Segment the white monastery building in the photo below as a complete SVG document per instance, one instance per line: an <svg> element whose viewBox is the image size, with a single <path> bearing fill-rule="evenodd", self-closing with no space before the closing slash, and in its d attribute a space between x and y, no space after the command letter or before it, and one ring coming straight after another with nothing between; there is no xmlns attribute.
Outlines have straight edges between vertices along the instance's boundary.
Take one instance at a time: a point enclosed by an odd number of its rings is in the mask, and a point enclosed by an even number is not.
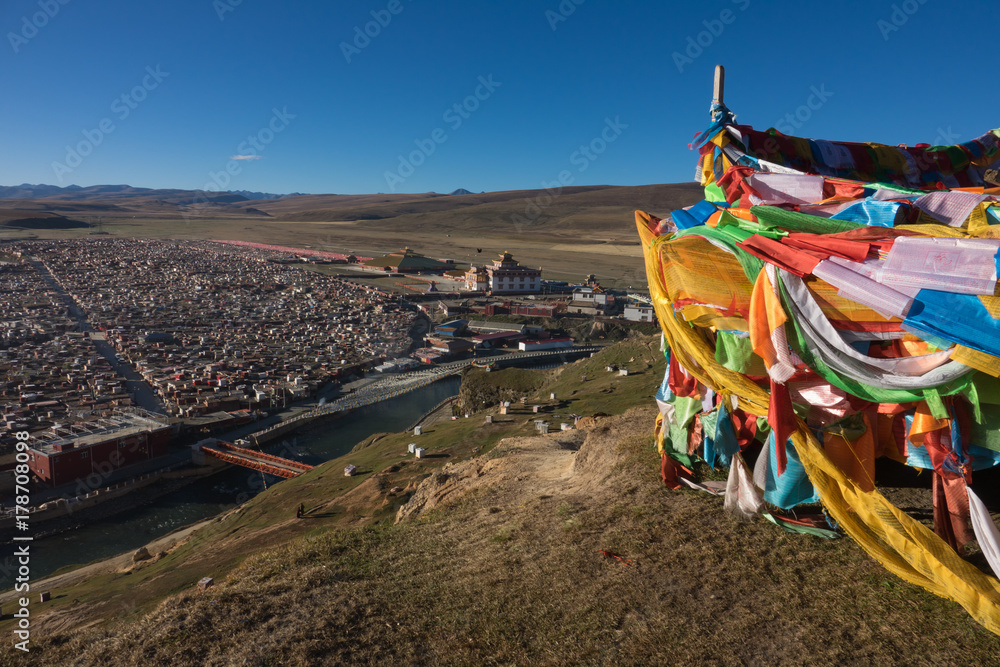
<svg viewBox="0 0 1000 667"><path fill-rule="evenodd" d="M533 269L520 266L508 252L503 252L490 266L476 267L472 265L465 275L466 289L470 291L489 292L493 294L509 294L532 293L540 292L541 286L541 269Z"/></svg>

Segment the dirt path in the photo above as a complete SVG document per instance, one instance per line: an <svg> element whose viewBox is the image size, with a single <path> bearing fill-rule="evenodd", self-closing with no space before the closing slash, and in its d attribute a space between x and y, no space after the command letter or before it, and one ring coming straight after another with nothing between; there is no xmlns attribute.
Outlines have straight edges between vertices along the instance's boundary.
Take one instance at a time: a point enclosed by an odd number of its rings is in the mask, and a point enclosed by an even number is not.
<svg viewBox="0 0 1000 667"><path fill-rule="evenodd" d="M441 505L452 503L478 489L489 487L495 500L517 506L528 497L565 498L583 495L592 496L599 493L610 477L609 472L615 461L614 446L621 434L595 422L589 428L555 432L545 435L507 438L498 444L492 456L477 458L446 467L440 472L425 479L406 505L400 508L396 521L419 516Z"/></svg>

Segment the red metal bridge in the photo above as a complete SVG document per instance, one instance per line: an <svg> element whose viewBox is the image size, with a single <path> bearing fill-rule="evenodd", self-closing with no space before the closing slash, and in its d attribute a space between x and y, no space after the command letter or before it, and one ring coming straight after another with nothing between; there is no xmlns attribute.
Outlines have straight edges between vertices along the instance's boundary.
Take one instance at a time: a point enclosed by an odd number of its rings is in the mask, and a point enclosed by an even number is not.
<svg viewBox="0 0 1000 667"><path fill-rule="evenodd" d="M201 451L205 454L229 463L256 470L287 479L295 477L314 468L314 466L279 457L262 452L243 448L224 441L217 441L214 447L201 446Z"/></svg>

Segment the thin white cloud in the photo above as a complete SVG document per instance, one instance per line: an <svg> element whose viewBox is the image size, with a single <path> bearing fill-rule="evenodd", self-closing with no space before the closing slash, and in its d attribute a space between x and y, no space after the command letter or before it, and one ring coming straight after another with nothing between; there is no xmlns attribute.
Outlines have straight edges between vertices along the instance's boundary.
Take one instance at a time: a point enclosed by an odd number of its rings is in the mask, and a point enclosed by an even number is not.
<svg viewBox="0 0 1000 667"><path fill-rule="evenodd" d="M229 158L232 160L256 160L261 159L262 156L255 154L251 154L247 155L234 155Z"/></svg>

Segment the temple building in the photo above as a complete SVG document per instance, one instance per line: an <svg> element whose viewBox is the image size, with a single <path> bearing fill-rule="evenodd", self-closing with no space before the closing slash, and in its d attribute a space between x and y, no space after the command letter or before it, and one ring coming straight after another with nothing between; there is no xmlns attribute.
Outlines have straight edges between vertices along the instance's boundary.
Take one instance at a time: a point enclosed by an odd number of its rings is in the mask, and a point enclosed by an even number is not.
<svg viewBox="0 0 1000 667"><path fill-rule="evenodd" d="M513 258L509 252L503 252L491 265L479 267L471 266L465 275L466 289L470 291L487 292L494 294L505 294L538 293L541 287L541 269L533 269L521 266Z"/></svg>
<svg viewBox="0 0 1000 667"><path fill-rule="evenodd" d="M465 274L465 278L466 288L468 291L483 292L489 291L490 279L488 269L484 266L477 267L473 264Z"/></svg>

